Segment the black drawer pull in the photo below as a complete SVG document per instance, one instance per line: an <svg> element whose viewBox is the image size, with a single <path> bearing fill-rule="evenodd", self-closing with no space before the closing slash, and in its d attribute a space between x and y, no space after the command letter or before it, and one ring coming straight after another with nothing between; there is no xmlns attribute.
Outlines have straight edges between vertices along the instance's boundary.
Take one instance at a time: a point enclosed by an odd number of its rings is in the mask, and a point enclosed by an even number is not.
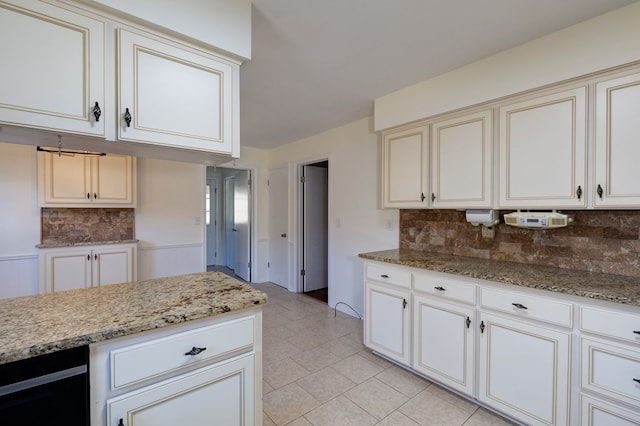
<svg viewBox="0 0 640 426"><path fill-rule="evenodd" d="M638 334L640 334L640 330L634 330L633 333Z"/></svg>
<svg viewBox="0 0 640 426"><path fill-rule="evenodd" d="M383 274L379 276L382 278L386 278L385 279L390 277L386 274Z"/></svg>
<svg viewBox="0 0 640 426"><path fill-rule="evenodd" d="M638 379L634 378L633 381L639 383L640 383L640 379Z"/></svg>
<svg viewBox="0 0 640 426"><path fill-rule="evenodd" d="M441 291L446 291L444 287L440 286L437 286L433 288L436 290Z"/></svg>
<svg viewBox="0 0 640 426"><path fill-rule="evenodd" d="M512 305L519 309L526 309L524 310L528 309L527 307L519 303L512 303Z"/></svg>
<svg viewBox="0 0 640 426"><path fill-rule="evenodd" d="M206 347L198 348L194 346L191 350L185 353L185 355L194 356L199 354L207 349Z"/></svg>

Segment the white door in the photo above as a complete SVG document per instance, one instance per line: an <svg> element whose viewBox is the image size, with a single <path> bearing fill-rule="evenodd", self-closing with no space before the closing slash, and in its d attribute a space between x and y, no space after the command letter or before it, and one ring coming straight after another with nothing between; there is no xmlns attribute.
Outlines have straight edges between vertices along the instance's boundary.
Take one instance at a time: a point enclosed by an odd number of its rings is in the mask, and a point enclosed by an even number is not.
<svg viewBox="0 0 640 426"><path fill-rule="evenodd" d="M428 126L419 126L415 128L399 131L393 131L383 135L382 166L382 207L387 208L425 208L429 206L428 189L428 166L429 162L428 153Z"/></svg>
<svg viewBox="0 0 640 426"><path fill-rule="evenodd" d="M40 128L103 136L105 111L104 98L104 52L105 23L41 1L25 0L14 1L0 3L0 50L2 54L0 104L0 122ZM97 120L92 112L97 102L102 111Z"/></svg>
<svg viewBox="0 0 640 426"><path fill-rule="evenodd" d="M90 203L91 195L91 158L82 155L66 154L61 155L50 153L38 153L43 165L42 169L44 174L44 203L86 204Z"/></svg>
<svg viewBox="0 0 640 426"><path fill-rule="evenodd" d="M365 290L365 345L372 349L401 363L408 366L410 362L410 323L411 319L409 302L410 296L409 292L391 288L366 281Z"/></svg>
<svg viewBox="0 0 640 426"><path fill-rule="evenodd" d="M421 296L415 295L413 308L414 326L413 367L418 371L468 395L473 396L474 378L474 326L474 307L462 306Z"/></svg>
<svg viewBox="0 0 640 426"><path fill-rule="evenodd" d="M251 259L250 256L250 243L251 235L250 228L251 206L251 172L247 170L243 170L238 172L235 177L234 190L234 210L235 256L234 273L249 283L251 281L250 268Z"/></svg>
<svg viewBox="0 0 640 426"><path fill-rule="evenodd" d="M207 265L216 265L217 249L217 186L217 180L212 178L207 178L206 182L205 205L206 242L207 252Z"/></svg>
<svg viewBox="0 0 640 426"><path fill-rule="evenodd" d="M214 426L223 425L248 426L256 424L254 395L255 363L254 354L228 362L220 363L125 394L107 401L107 425L146 426L166 426L185 425Z"/></svg>
<svg viewBox="0 0 640 426"><path fill-rule="evenodd" d="M224 181L225 188L224 195L225 204L224 209L224 217L225 239L224 245L225 249L224 252L225 260L224 264L231 269L235 269L235 245L236 243L234 221L234 195L235 177L226 177Z"/></svg>
<svg viewBox="0 0 640 426"><path fill-rule="evenodd" d="M478 397L482 402L531 425L567 425L569 412L570 335L553 329L510 319L482 312L480 318L480 356Z"/></svg>
<svg viewBox="0 0 640 426"><path fill-rule="evenodd" d="M500 208L558 208L569 207L573 208L586 207L585 187L586 179L586 149L587 145L586 126L587 91L586 86L500 107L499 160L500 173L499 184Z"/></svg>
<svg viewBox="0 0 640 426"><path fill-rule="evenodd" d="M328 168L322 166L304 165L302 186L303 198L303 267L304 273L302 277L303 281L303 291L308 292L328 287L328 210Z"/></svg>
<svg viewBox="0 0 640 426"><path fill-rule="evenodd" d="M285 288L289 287L289 268L288 217L289 213L288 192L288 167L273 169L269 170L269 216L270 220L269 227L269 281Z"/></svg>
<svg viewBox="0 0 640 426"><path fill-rule="evenodd" d="M106 248L93 250L93 255L92 276L93 274L92 286L96 286L130 282L134 281L134 256L132 247L116 247L112 248Z"/></svg>
<svg viewBox="0 0 640 426"><path fill-rule="evenodd" d="M100 204L132 204L134 200L133 190L134 186L134 157L112 154L92 159L92 202Z"/></svg>
<svg viewBox="0 0 640 426"><path fill-rule="evenodd" d="M233 149L234 116L233 94L235 82L235 65L221 58L203 54L136 33L120 29L118 34L119 94L119 138L123 140L144 141L170 146L185 147L231 154ZM127 125L127 110L131 118Z"/></svg>
<svg viewBox="0 0 640 426"><path fill-rule="evenodd" d="M91 278L92 263L90 250L80 249L71 249L62 251L56 250L46 253L45 257L46 271L46 292L54 292L85 288L91 287Z"/></svg>

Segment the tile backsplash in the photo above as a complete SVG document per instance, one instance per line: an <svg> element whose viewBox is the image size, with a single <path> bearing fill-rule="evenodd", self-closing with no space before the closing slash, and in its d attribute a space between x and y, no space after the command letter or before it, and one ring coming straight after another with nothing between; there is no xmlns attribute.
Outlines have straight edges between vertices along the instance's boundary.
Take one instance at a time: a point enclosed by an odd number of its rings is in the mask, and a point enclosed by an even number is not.
<svg viewBox="0 0 640 426"><path fill-rule="evenodd" d="M134 208L42 208L41 215L41 244L67 244L133 240L135 236L135 225Z"/></svg>
<svg viewBox="0 0 640 426"><path fill-rule="evenodd" d="M640 211L563 211L575 219L568 227L549 230L533 230L512 227L504 224L503 214L511 211L500 211L500 224L496 225L495 239L484 239L481 234L481 227L466 222L464 211L448 210L400 210L400 248L405 248L496 260L558 267L631 276L640 276Z"/></svg>

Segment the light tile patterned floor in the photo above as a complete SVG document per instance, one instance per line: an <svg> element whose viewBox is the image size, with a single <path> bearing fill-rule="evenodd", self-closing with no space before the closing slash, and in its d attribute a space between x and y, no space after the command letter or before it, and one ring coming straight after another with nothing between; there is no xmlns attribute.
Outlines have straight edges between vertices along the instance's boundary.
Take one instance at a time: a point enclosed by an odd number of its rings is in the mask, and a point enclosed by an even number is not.
<svg viewBox="0 0 640 426"><path fill-rule="evenodd" d="M408 425L495 426L512 424L473 403L454 394L373 354L362 345L363 321L339 312L334 318L334 311L325 304L302 294L296 294L270 283L253 284L270 296L264 308L264 388L264 425L308 425L321 426L362 425L399 426Z"/></svg>

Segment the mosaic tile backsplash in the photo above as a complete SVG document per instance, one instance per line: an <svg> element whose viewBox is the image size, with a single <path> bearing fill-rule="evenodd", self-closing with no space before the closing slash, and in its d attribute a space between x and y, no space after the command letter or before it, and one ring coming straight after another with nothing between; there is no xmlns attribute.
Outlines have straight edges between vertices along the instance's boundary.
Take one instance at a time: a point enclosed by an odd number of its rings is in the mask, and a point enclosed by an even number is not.
<svg viewBox="0 0 640 426"><path fill-rule="evenodd" d="M464 211L446 210L400 210L400 248L405 248L479 258L524 263L630 276L640 276L640 211L564 211L574 217L574 222L565 228L549 230L533 230L512 227L504 224L503 214L511 211L500 211L500 224L496 226L495 239L482 238L480 226L476 227L466 222Z"/></svg>
<svg viewBox="0 0 640 426"><path fill-rule="evenodd" d="M59 244L96 243L112 241L120 241L133 240L135 233L135 222L134 209L116 208L42 208L41 215L41 244Z"/></svg>

